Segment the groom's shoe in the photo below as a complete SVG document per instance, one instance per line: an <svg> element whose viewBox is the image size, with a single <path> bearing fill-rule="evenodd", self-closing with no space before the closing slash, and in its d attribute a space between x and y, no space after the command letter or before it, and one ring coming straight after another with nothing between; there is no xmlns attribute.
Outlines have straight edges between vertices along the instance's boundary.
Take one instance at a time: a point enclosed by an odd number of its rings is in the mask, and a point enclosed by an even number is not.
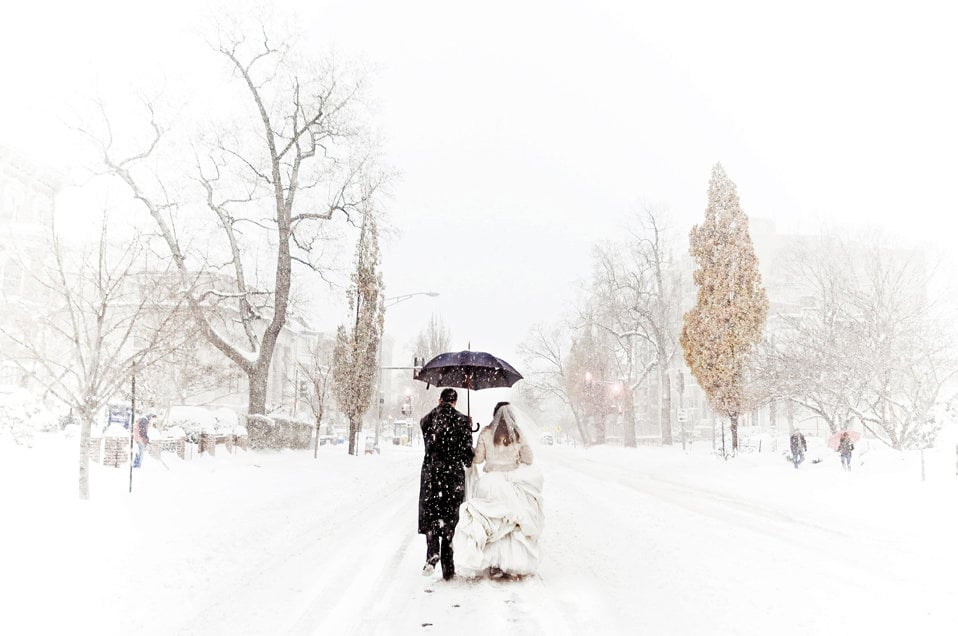
<svg viewBox="0 0 958 636"><path fill-rule="evenodd" d="M428 559L422 571L422 576L431 576L435 572L435 568L439 561L439 556L435 556Z"/></svg>

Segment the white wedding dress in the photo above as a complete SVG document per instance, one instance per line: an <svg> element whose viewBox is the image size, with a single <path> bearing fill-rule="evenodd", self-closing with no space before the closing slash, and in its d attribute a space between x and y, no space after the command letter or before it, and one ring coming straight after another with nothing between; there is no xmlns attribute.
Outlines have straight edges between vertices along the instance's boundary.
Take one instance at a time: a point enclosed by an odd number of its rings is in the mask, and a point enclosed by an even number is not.
<svg viewBox="0 0 958 636"><path fill-rule="evenodd" d="M532 466L531 448L524 444L515 443L506 447L496 447L492 442L493 434L491 425L481 431L476 450L476 460L485 460L484 473L480 477L474 465L467 473L466 499L460 508L460 517L453 540L453 548L457 571L466 576L474 576L490 568L498 568L509 575L527 575L536 572L539 561L539 540L544 524L544 510L542 494L543 477L538 467Z"/></svg>

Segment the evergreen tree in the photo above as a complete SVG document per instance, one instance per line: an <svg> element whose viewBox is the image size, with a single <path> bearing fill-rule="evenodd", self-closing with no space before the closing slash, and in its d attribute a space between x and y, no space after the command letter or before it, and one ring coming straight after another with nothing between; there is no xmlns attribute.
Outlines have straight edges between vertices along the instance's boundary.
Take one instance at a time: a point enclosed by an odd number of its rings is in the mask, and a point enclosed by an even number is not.
<svg viewBox="0 0 958 636"><path fill-rule="evenodd" d="M698 289L696 305L684 315L684 325L680 341L687 364L706 394L713 409L730 419L733 451L738 447L738 416L749 407L746 378L750 355L761 337L768 309L768 302L748 228L748 220L741 208L735 185L728 177L720 164L715 164L709 184L708 201L704 224L694 226L690 234L690 252L695 262L693 279Z"/></svg>
<svg viewBox="0 0 958 636"><path fill-rule="evenodd" d="M344 325L339 325L333 355L333 385L335 398L340 409L349 421L349 453L355 455L360 451L356 447L356 434L361 430L363 416L369 407L374 387L378 360L377 354L384 323L384 300L377 227L371 214L367 213L364 218L356 251L356 266L351 279L352 284L349 293L350 311L355 313L355 321L351 331Z"/></svg>

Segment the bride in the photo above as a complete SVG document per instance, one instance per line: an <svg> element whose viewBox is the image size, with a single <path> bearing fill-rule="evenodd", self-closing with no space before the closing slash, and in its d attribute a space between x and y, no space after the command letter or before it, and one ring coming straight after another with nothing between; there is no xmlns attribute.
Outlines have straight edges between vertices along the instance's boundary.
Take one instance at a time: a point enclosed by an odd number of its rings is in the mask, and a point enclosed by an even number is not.
<svg viewBox="0 0 958 636"><path fill-rule="evenodd" d="M495 406L493 421L479 433L472 466L484 463L484 473L474 485L474 491L460 507L460 519L452 542L457 569L467 576L474 576L488 569L491 576L498 577L504 576L517 577L535 572L539 561L539 537L543 529L544 517L542 494L543 477L538 468L532 466L533 454L529 442L517 426L514 410L506 401Z"/></svg>

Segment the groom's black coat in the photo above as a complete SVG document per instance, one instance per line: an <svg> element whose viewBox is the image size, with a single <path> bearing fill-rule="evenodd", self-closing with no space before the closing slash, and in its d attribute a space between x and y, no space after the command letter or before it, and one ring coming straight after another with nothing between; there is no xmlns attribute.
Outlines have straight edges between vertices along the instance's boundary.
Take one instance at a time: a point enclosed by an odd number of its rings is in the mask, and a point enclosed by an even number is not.
<svg viewBox="0 0 958 636"><path fill-rule="evenodd" d="M425 452L421 473L418 528L420 534L431 532L451 537L459 518L459 507L463 500L465 485L464 466L470 466L474 455L472 441L470 420L448 403L442 403L421 419L420 423L425 447Z"/></svg>

